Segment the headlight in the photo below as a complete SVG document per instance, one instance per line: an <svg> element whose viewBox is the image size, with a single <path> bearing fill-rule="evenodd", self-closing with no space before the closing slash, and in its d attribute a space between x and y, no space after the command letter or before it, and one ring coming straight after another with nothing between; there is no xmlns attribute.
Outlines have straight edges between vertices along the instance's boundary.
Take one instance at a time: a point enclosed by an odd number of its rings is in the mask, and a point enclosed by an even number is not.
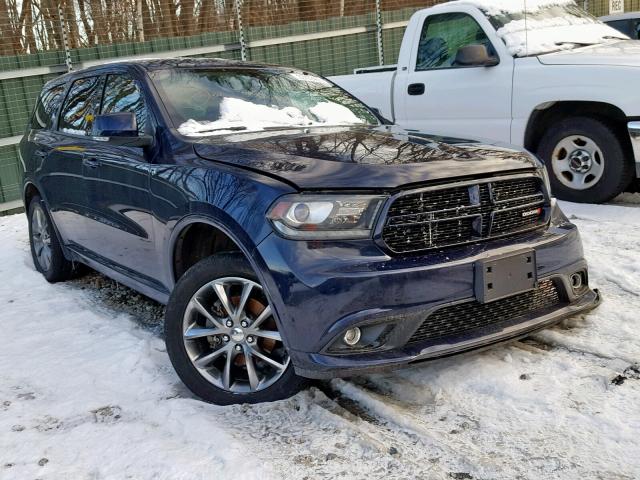
<svg viewBox="0 0 640 480"><path fill-rule="evenodd" d="M268 212L267 216L278 233L287 238L304 240L327 239L357 239L370 237L378 213L386 197L373 195L355 195L290 195L279 198Z"/></svg>

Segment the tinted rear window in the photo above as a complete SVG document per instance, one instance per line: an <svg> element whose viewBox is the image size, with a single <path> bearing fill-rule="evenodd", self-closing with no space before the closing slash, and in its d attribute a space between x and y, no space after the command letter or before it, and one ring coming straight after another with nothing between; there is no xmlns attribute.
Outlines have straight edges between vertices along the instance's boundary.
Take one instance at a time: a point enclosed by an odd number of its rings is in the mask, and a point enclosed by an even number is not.
<svg viewBox="0 0 640 480"><path fill-rule="evenodd" d="M34 129L50 129L54 124L56 115L62 102L64 93L64 85L58 85L42 91L39 98L32 118L31 127Z"/></svg>

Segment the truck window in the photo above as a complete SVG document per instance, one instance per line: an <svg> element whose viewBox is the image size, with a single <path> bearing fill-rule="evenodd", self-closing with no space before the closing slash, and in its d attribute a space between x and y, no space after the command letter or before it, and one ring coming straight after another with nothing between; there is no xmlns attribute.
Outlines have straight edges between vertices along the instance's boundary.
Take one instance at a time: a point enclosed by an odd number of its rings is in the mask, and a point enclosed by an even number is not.
<svg viewBox="0 0 640 480"><path fill-rule="evenodd" d="M58 85L42 91L38 100L31 123L31 128L36 130L45 129L49 129L53 126L57 112L63 99L64 89L64 85Z"/></svg>
<svg viewBox="0 0 640 480"><path fill-rule="evenodd" d="M630 20L625 19L623 20L617 20L608 22L608 25L625 34L633 38L637 38L637 33L633 32L633 29Z"/></svg>
<svg viewBox="0 0 640 480"><path fill-rule="evenodd" d="M94 117L99 112L103 83L101 77L87 77L76 80L72 85L63 108L59 126L59 130L66 133L85 136L90 134Z"/></svg>
<svg viewBox="0 0 640 480"><path fill-rule="evenodd" d="M144 134L147 123L147 112L143 96L134 79L124 75L108 75L103 98L101 113L108 114L106 113L128 112L135 113L139 133Z"/></svg>
<svg viewBox="0 0 640 480"><path fill-rule="evenodd" d="M458 51L462 47L481 44L486 46L490 55L495 55L495 51L484 31L472 16L457 12L428 16L424 23L421 34L416 63L416 71L449 68L457 68L454 62Z"/></svg>

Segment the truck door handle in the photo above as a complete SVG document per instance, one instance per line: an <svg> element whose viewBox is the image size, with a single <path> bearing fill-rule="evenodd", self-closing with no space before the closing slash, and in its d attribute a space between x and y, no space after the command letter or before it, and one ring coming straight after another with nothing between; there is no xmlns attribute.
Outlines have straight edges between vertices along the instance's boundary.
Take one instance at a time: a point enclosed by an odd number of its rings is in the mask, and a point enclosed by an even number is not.
<svg viewBox="0 0 640 480"><path fill-rule="evenodd" d="M409 85L407 91L409 95L421 95L425 93L425 87L424 83L414 83Z"/></svg>
<svg viewBox="0 0 640 480"><path fill-rule="evenodd" d="M89 168L97 168L100 164L99 160L93 157L84 157L82 161L83 165Z"/></svg>

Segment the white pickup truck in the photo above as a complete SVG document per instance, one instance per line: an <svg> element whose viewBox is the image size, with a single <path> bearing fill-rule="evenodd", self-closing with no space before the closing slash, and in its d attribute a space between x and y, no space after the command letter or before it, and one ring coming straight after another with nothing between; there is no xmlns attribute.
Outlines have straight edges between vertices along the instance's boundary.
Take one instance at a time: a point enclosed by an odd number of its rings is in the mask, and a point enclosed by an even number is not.
<svg viewBox="0 0 640 480"><path fill-rule="evenodd" d="M547 166L555 195L566 200L582 202L605 202L627 189L636 187L640 172L640 43L603 24L569 0L525 0L516 0L457 0L418 11L412 17L405 31L397 66L356 70L356 75L336 76L332 80L397 124L407 129L442 135L498 141L517 145L536 153Z"/></svg>

